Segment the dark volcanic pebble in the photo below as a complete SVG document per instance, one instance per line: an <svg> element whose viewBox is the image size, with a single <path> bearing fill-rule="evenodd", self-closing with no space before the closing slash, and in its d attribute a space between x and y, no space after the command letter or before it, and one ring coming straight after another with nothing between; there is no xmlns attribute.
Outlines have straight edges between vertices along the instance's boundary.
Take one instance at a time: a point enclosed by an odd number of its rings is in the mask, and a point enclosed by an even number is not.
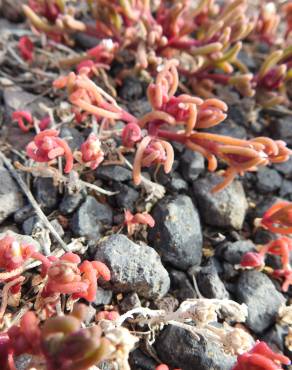
<svg viewBox="0 0 292 370"><path fill-rule="evenodd" d="M241 241L223 243L217 246L215 252L218 257L223 259L233 265L239 264L243 255L248 252L256 251L256 247L254 243L252 241L248 240L239 240Z"/></svg>
<svg viewBox="0 0 292 370"><path fill-rule="evenodd" d="M193 186L193 192L194 198L198 203L200 214L206 223L213 226L232 228L240 230L243 224L248 205L242 185L239 181L234 181L227 187L219 192L212 194L211 189L223 180L220 176L213 174L209 174L203 179L196 180Z"/></svg>
<svg viewBox="0 0 292 370"><path fill-rule="evenodd" d="M292 178L292 157L290 157L288 161L280 163L274 164L273 166L277 171L283 175L284 175L288 178Z"/></svg>
<svg viewBox="0 0 292 370"><path fill-rule="evenodd" d="M124 208L126 209L130 209L131 211L134 209L135 203L138 200L139 196L139 192L130 186L120 183L114 183L113 186L113 190L118 192L117 194L113 196L114 201L115 199L116 206L122 209Z"/></svg>
<svg viewBox="0 0 292 370"><path fill-rule="evenodd" d="M60 212L64 215L68 215L72 213L77 209L84 199L84 194L81 192L74 194L65 193L59 206L59 208Z"/></svg>
<svg viewBox="0 0 292 370"><path fill-rule="evenodd" d="M141 82L138 78L130 76L130 77L125 78L120 89L119 90L119 96L123 99L127 100L128 101L135 101L141 98L143 94L143 87Z"/></svg>
<svg viewBox="0 0 292 370"><path fill-rule="evenodd" d="M121 182L130 181L132 178L132 172L126 168L122 166L116 165L110 165L108 166L101 166L97 168L96 173L98 179L107 180L105 181L110 181L115 180L113 181Z"/></svg>
<svg viewBox="0 0 292 370"><path fill-rule="evenodd" d="M274 139L279 139L285 141L290 148L292 145L292 125L291 116L284 116L286 117L279 118L277 121L270 125L271 132Z"/></svg>
<svg viewBox="0 0 292 370"><path fill-rule="evenodd" d="M129 359L129 363L131 367L132 370L154 370L156 366L156 362L145 354L139 349L136 349L130 353Z"/></svg>
<svg viewBox="0 0 292 370"><path fill-rule="evenodd" d="M240 303L245 303L248 307L248 317L246 323L247 326L256 333L260 334L274 323L280 306L285 302L285 298L275 287L271 280L264 273L253 270L242 272L237 284L237 298Z"/></svg>
<svg viewBox="0 0 292 370"><path fill-rule="evenodd" d="M169 269L169 273L171 281L171 291L174 296L181 301L192 298L198 298L196 292L191 283L186 273L185 272L173 269Z"/></svg>
<svg viewBox="0 0 292 370"><path fill-rule="evenodd" d="M14 220L17 224L21 224L29 217L34 215L35 213L35 212L31 205L29 204L17 210L14 214Z"/></svg>
<svg viewBox="0 0 292 370"><path fill-rule="evenodd" d="M19 188L13 179L10 174L4 167L0 167L0 224L8 217L18 210L18 209L23 207L24 203L24 199L22 194Z"/></svg>
<svg viewBox="0 0 292 370"><path fill-rule="evenodd" d="M279 193L280 197L286 198L286 199L291 201L292 199L292 181L284 179L281 186L280 191Z"/></svg>
<svg viewBox="0 0 292 370"><path fill-rule="evenodd" d="M175 267L184 270L188 269L191 265L199 265L202 257L202 236L200 220L197 210L193 204L191 198L185 195L179 195L172 197L166 197L157 203L153 210L152 215L155 220L155 226L148 231L148 241L159 253L163 261L171 264Z"/></svg>
<svg viewBox="0 0 292 370"><path fill-rule="evenodd" d="M81 144L83 143L84 139L80 132L77 129L69 127L62 127L61 131L60 132L60 137L66 140L72 151L73 150L80 149Z"/></svg>
<svg viewBox="0 0 292 370"><path fill-rule="evenodd" d="M208 340L200 336L200 340L198 340L189 332L181 328L170 325L168 325L156 341L156 349L162 362L165 363L174 368L180 368L184 370L231 370L233 365L235 362L235 357L225 354L221 346L214 341Z"/></svg>
<svg viewBox="0 0 292 370"><path fill-rule="evenodd" d="M165 295L169 289L170 281L168 273L162 264L159 256L154 249L146 245L138 245L128 239L125 235L118 234L114 234L104 240L98 245L95 260L102 261L107 265L111 272L111 278L110 283L106 284L115 292L136 292L139 296L151 299L159 298Z"/></svg>
<svg viewBox="0 0 292 370"><path fill-rule="evenodd" d="M256 178L257 176L256 186L257 190L262 193L266 193L273 192L280 188L282 182L282 178L276 170L266 167L264 167L257 171Z"/></svg>
<svg viewBox="0 0 292 370"><path fill-rule="evenodd" d="M229 294L224 285L217 272L217 269L211 259L206 266L202 267L196 277L199 290L203 296L207 298L224 299L229 299Z"/></svg>
<svg viewBox="0 0 292 370"><path fill-rule="evenodd" d="M197 179L199 176L204 170L205 169L204 158L200 153L192 151L187 149L180 158L180 169L184 179L187 181L191 182Z"/></svg>
<svg viewBox="0 0 292 370"><path fill-rule="evenodd" d="M55 186L52 178L47 178L39 177L35 180L34 184L34 188L36 200L37 200L40 207L47 211L53 210L57 205L58 201L58 187Z"/></svg>
<svg viewBox="0 0 292 370"><path fill-rule="evenodd" d="M112 223L113 216L111 208L106 204L99 203L95 198L91 196L87 196L85 201L74 214L71 223L73 233L77 236L84 236L90 239L98 239L100 236L100 230L104 224L111 225Z"/></svg>

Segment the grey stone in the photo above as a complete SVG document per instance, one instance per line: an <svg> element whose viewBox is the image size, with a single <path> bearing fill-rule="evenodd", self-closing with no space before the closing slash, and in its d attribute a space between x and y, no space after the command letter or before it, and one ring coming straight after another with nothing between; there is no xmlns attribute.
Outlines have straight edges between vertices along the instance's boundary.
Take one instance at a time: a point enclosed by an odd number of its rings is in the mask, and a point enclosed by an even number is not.
<svg viewBox="0 0 292 370"><path fill-rule="evenodd" d="M110 165L108 166L101 166L97 168L96 172L97 178L108 181L112 181L112 180L120 182L130 181L132 178L132 172L126 168L122 166L116 165Z"/></svg>
<svg viewBox="0 0 292 370"><path fill-rule="evenodd" d="M237 298L240 303L245 303L248 307L248 317L246 323L247 326L256 333L259 334L275 323L279 308L285 301L284 296L279 292L277 290L271 280L264 273L254 270L242 272L237 284Z"/></svg>
<svg viewBox="0 0 292 370"><path fill-rule="evenodd" d="M289 200L292 200L292 181L284 179L281 186L279 194L280 196Z"/></svg>
<svg viewBox="0 0 292 370"><path fill-rule="evenodd" d="M65 193L59 206L59 208L60 212L64 215L68 215L72 213L77 209L84 199L84 194L80 192L79 193L73 194L71 194Z"/></svg>
<svg viewBox="0 0 292 370"><path fill-rule="evenodd" d="M241 241L223 243L220 245L216 247L216 256L223 259L233 265L239 264L243 255L248 252L256 251L256 247L254 243L252 241L248 240L239 240Z"/></svg>
<svg viewBox="0 0 292 370"><path fill-rule="evenodd" d="M24 199L22 194L19 188L13 179L10 174L4 167L0 167L0 223L2 223L5 219L11 215L24 205Z"/></svg>
<svg viewBox="0 0 292 370"><path fill-rule="evenodd" d="M150 104L146 98L143 98L141 99L129 102L128 106L130 113L131 113L136 117L141 117L147 113L149 113L152 109Z"/></svg>
<svg viewBox="0 0 292 370"><path fill-rule="evenodd" d="M273 165L273 166L277 171L283 175L284 175L288 178L292 178L292 157L291 157L285 162L274 164Z"/></svg>
<svg viewBox="0 0 292 370"><path fill-rule="evenodd" d="M257 190L262 193L266 193L273 192L280 188L282 182L282 178L276 170L266 167L265 167L258 170L256 176L257 177L256 186Z"/></svg>
<svg viewBox="0 0 292 370"><path fill-rule="evenodd" d="M165 197L155 205L152 215L155 220L155 226L148 231L148 241L160 254L163 261L171 264L178 269L186 270L191 266L200 264L202 256L202 234L199 216L197 210L193 204L191 198L185 195L179 195L172 197Z"/></svg>
<svg viewBox="0 0 292 370"><path fill-rule="evenodd" d="M222 346L214 341L208 340L200 336L199 340L191 333L183 329L168 324L156 341L156 349L162 362L167 364L173 368L180 368L184 370L231 370L236 360L234 356L228 355L223 351Z"/></svg>
<svg viewBox="0 0 292 370"><path fill-rule="evenodd" d="M119 304L120 311L123 313L127 312L132 309L139 307L141 307L141 303L139 297L136 292L132 292L127 294L126 294L122 301Z"/></svg>
<svg viewBox="0 0 292 370"><path fill-rule="evenodd" d="M29 217L33 216L35 213L33 207L29 204L17 210L14 214L14 220L17 224L21 224Z"/></svg>
<svg viewBox="0 0 292 370"><path fill-rule="evenodd" d="M80 149L81 144L84 142L84 139L80 132L77 129L69 127L63 126L60 131L60 137L66 140L72 151L75 150Z"/></svg>
<svg viewBox="0 0 292 370"><path fill-rule="evenodd" d="M16 370L26 370L31 367L30 364L32 361L33 363L33 356L26 354L21 354L23 355L16 356L15 359L15 364Z"/></svg>
<svg viewBox="0 0 292 370"><path fill-rule="evenodd" d="M230 299L229 294L226 289L223 283L218 274L214 263L210 260L207 266L202 267L196 277L199 290L203 296L207 298L222 299Z"/></svg>
<svg viewBox="0 0 292 370"><path fill-rule="evenodd" d="M143 352L139 349L136 349L130 353L129 359L129 363L131 367L131 370L154 370L156 367L156 363L153 359L149 357Z"/></svg>
<svg viewBox="0 0 292 370"><path fill-rule="evenodd" d="M115 292L122 292L126 293L135 291L139 296L151 299L160 298L166 294L170 285L170 281L168 273L162 264L159 256L154 249L146 245L137 245L125 236L120 234L114 234L104 240L98 245L95 259L105 263L111 271L111 278L110 283L101 282L102 285L109 286Z"/></svg>
<svg viewBox="0 0 292 370"><path fill-rule="evenodd" d="M143 93L143 87L141 81L137 78L133 76L126 77L123 81L121 88L119 90L119 96L123 99L127 100L128 101L136 101L142 97Z"/></svg>
<svg viewBox="0 0 292 370"><path fill-rule="evenodd" d="M111 225L113 217L112 210L107 204L103 204L98 202L95 198L91 196L87 196L85 201L73 215L71 222L71 226L73 233L77 236L84 236L88 239L92 239L95 240L99 239L101 231L103 224Z"/></svg>
<svg viewBox="0 0 292 370"><path fill-rule="evenodd" d="M138 200L139 196L139 192L133 188L125 184L119 183L114 183L113 187L114 191L118 191L118 194L114 195L114 199L116 203L116 206L123 209L124 208L128 209L133 210L135 206L135 202Z"/></svg>
<svg viewBox="0 0 292 370"><path fill-rule="evenodd" d="M283 117L278 119L274 124L270 125L272 136L275 139L279 139L285 141L290 148L292 145L292 125L291 116L285 116Z"/></svg>
<svg viewBox="0 0 292 370"><path fill-rule="evenodd" d="M113 295L113 292L110 290L106 290L99 286L97 289L96 298L94 302L93 303L94 306L105 305L107 305L111 303Z"/></svg>
<svg viewBox="0 0 292 370"><path fill-rule="evenodd" d="M35 180L34 185L35 196L37 201L41 208L42 208L46 211L50 211L54 209L57 205L58 201L58 187L54 185L53 180L54 179L50 178L39 177Z"/></svg>
<svg viewBox="0 0 292 370"><path fill-rule="evenodd" d="M176 172L174 172L171 177L170 182L170 183L166 185L171 191L178 192L184 191L185 193L188 189L188 185L186 181Z"/></svg>
<svg viewBox="0 0 292 370"><path fill-rule="evenodd" d="M185 272L173 269L169 269L169 273L171 281L171 292L175 297L181 301L188 299L194 298L198 298L196 292L188 278L187 274Z"/></svg>
<svg viewBox="0 0 292 370"><path fill-rule="evenodd" d="M228 186L222 190L216 193L211 192L212 188L223 180L220 176L213 174L209 174L203 179L196 180L193 186L193 190L194 198L198 203L200 214L205 222L210 225L219 227L232 228L240 230L243 224L248 205L242 184L238 181L234 181Z"/></svg>
<svg viewBox="0 0 292 370"><path fill-rule="evenodd" d="M191 182L197 179L199 176L204 170L205 169L204 158L200 153L192 151L188 149L186 149L182 156L180 158L180 167L183 178L187 181Z"/></svg>

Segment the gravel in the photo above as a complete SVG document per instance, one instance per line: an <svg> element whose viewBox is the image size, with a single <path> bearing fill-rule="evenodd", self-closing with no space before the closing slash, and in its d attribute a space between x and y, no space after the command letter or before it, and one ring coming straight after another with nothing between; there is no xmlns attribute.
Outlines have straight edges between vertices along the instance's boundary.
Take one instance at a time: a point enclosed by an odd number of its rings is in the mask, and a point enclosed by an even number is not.
<svg viewBox="0 0 292 370"><path fill-rule="evenodd" d="M180 368L184 370L231 370L232 367L235 361L234 357L224 353L222 347L214 341L208 340L200 336L200 340L197 340L189 331L170 325L168 325L163 331L157 340L155 346L161 360L163 362L174 368Z"/></svg>
<svg viewBox="0 0 292 370"><path fill-rule="evenodd" d="M252 252L256 251L256 247L254 243L252 241L248 240L239 240L241 241L231 242L227 242L223 243L216 247L216 251L215 252L218 257L234 265L239 264L243 255L248 252Z"/></svg>
<svg viewBox="0 0 292 370"><path fill-rule="evenodd" d="M80 205L84 199L84 195L82 192L78 192L80 193L72 194L65 193L59 206L59 211L64 215L68 215L74 212Z"/></svg>
<svg viewBox="0 0 292 370"><path fill-rule="evenodd" d="M44 211L49 212L55 208L57 206L58 202L58 187L54 185L53 179L51 178L38 177L35 181L34 183L34 187L35 197L40 206Z"/></svg>
<svg viewBox="0 0 292 370"><path fill-rule="evenodd" d="M201 268L199 272L196 276L196 278L199 290L202 295L207 298L222 299L230 299L229 294L224 285L218 274L215 265L210 258L207 265Z"/></svg>
<svg viewBox="0 0 292 370"><path fill-rule="evenodd" d="M71 222L71 226L72 230L76 236L83 236L92 241L99 239L104 224L108 225L112 224L113 215L112 210L109 205L98 202L95 198L91 196L87 196L85 201L74 214Z"/></svg>
<svg viewBox="0 0 292 370"><path fill-rule="evenodd" d="M188 149L186 149L184 153L181 155L180 160L180 170L185 180L191 182L197 179L199 176L204 170L205 169L204 158L200 153L192 151Z"/></svg>
<svg viewBox="0 0 292 370"><path fill-rule="evenodd" d="M162 264L159 256L154 249L146 245L139 245L133 242L125 236L120 234L114 234L101 242L98 246L95 256L95 260L104 262L109 268L111 272L111 280L109 284L100 283L109 287L115 292L121 292L125 293L132 292L136 292L139 296L151 299L159 298L165 295L169 289L170 281L168 273Z"/></svg>
<svg viewBox="0 0 292 370"><path fill-rule="evenodd" d="M0 167L0 224L7 218L19 209L23 207L24 203L24 198L19 188L13 179L10 174L4 167Z"/></svg>
<svg viewBox="0 0 292 370"><path fill-rule="evenodd" d="M157 250L161 256L162 261L166 262L179 269L186 270L191 266L200 264L202 256L202 233L199 215L189 196L183 195L179 195L172 197L166 197L157 203L153 210L152 215L155 220L155 226L148 231L148 243Z"/></svg>
<svg viewBox="0 0 292 370"><path fill-rule="evenodd" d="M106 166L101 166L97 168L96 172L97 178L108 181L114 181L121 182L130 181L132 178L132 172L126 168L122 166L116 165L110 165Z"/></svg>
<svg viewBox="0 0 292 370"><path fill-rule="evenodd" d="M193 185L193 194L194 198L198 203L200 214L206 224L219 227L228 228L233 228L239 230L242 228L248 205L243 187L240 181L235 181L223 190L214 194L210 190L217 184L222 181L221 177L214 174L208 174L205 178L197 180Z"/></svg>
<svg viewBox="0 0 292 370"><path fill-rule="evenodd" d="M256 182L256 187L259 192L264 194L266 193L273 192L277 190L281 187L282 182L282 178L276 170L270 168L264 167L257 171L256 177L257 181Z"/></svg>
<svg viewBox="0 0 292 370"><path fill-rule="evenodd" d="M285 301L284 296L279 292L277 290L271 280L264 273L254 270L242 272L237 284L237 300L241 303L245 303L248 307L248 317L246 323L247 326L256 333L260 334L269 327L275 323L279 308Z"/></svg>

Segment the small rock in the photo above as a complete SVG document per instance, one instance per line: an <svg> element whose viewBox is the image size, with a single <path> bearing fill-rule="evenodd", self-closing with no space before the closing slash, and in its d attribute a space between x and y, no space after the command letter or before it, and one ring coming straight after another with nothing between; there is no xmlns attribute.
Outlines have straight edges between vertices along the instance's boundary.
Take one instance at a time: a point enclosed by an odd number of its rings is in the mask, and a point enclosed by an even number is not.
<svg viewBox="0 0 292 370"><path fill-rule="evenodd" d="M60 134L59 136L63 139L65 139L72 151L79 149L80 149L81 144L84 142L84 139L82 135L77 129L69 127L63 126L61 129Z"/></svg>
<svg viewBox="0 0 292 370"><path fill-rule="evenodd" d="M10 235L14 237L20 244L24 244L29 245L27 244L33 245L36 251L41 251L41 247L38 241L37 241L30 236L26 235L19 234L14 232L10 230L3 232L0 233L0 239L3 239L5 236Z"/></svg>
<svg viewBox="0 0 292 370"><path fill-rule="evenodd" d="M188 189L188 185L186 181L176 172L174 172L171 177L170 181L171 182L166 185L169 190L175 192L186 192Z"/></svg>
<svg viewBox="0 0 292 370"><path fill-rule="evenodd" d="M222 299L230 299L229 294L226 289L223 283L218 274L214 263L210 260L207 266L202 267L196 277L198 286L200 291L203 296L207 298Z"/></svg>
<svg viewBox="0 0 292 370"><path fill-rule="evenodd" d="M127 294L126 294L122 301L119 304L120 311L123 313L127 312L135 308L140 307L141 307L141 303L139 297L136 292L132 292Z"/></svg>
<svg viewBox="0 0 292 370"><path fill-rule="evenodd" d="M277 290L271 280L264 273L254 270L242 272L237 284L237 298L240 303L245 303L248 307L248 317L246 323L247 326L256 333L260 334L275 322L279 308L285 301L284 296L279 292Z"/></svg>
<svg viewBox="0 0 292 370"><path fill-rule="evenodd" d="M18 224L22 224L27 218L33 216L35 213L35 209L34 211L33 207L29 204L17 210L14 214L14 221Z"/></svg>
<svg viewBox="0 0 292 370"><path fill-rule="evenodd" d="M107 166L101 166L97 168L96 173L98 179L106 180L107 181L111 181L113 180L118 182L122 182L129 181L132 179L132 175L131 171L126 168L122 166L116 165L111 165Z"/></svg>
<svg viewBox="0 0 292 370"><path fill-rule="evenodd" d="M292 178L292 157L291 157L285 162L274 164L273 165L273 166L277 171L283 175L284 175L288 178Z"/></svg>
<svg viewBox="0 0 292 370"><path fill-rule="evenodd" d="M136 117L141 117L147 113L151 112L152 108L148 100L146 99L142 99L138 100L134 100L136 101L129 102L128 106L130 113L134 115Z"/></svg>
<svg viewBox="0 0 292 370"><path fill-rule="evenodd" d="M292 181L284 179L281 186L279 194L280 196L289 200L292 200Z"/></svg>
<svg viewBox="0 0 292 370"><path fill-rule="evenodd" d="M87 196L85 201L74 214L72 218L71 225L73 233L77 236L84 236L89 239L93 239L94 240L99 239L101 230L104 223L110 225L112 224L113 215L112 213L112 209L106 204L99 203L95 198L91 196Z"/></svg>
<svg viewBox="0 0 292 370"><path fill-rule="evenodd" d="M256 247L254 243L252 241L248 240L239 240L241 241L223 243L220 245L216 247L216 256L223 259L233 265L239 264L243 255L248 252L252 252L256 251Z"/></svg>
<svg viewBox="0 0 292 370"><path fill-rule="evenodd" d="M277 121L270 125L272 135L273 139L279 139L285 141L290 148L292 145L292 127L291 116L285 116L281 118L276 119L278 120Z"/></svg>
<svg viewBox="0 0 292 370"><path fill-rule="evenodd" d="M155 226L148 231L148 241L159 253L164 261L171 264L175 267L184 270L188 269L191 265L199 265L202 257L202 234L199 216L197 210L193 204L191 198L185 195L179 195L172 197L165 197L155 205L152 215L155 220Z"/></svg>
<svg viewBox="0 0 292 370"><path fill-rule="evenodd" d="M68 215L72 213L77 209L84 199L84 194L81 192L74 194L65 193L59 206L59 208L60 212L64 215Z"/></svg>
<svg viewBox="0 0 292 370"><path fill-rule="evenodd" d="M241 229L243 224L248 205L242 185L239 181L234 181L228 186L215 194L211 193L211 189L223 180L220 176L213 174L209 174L203 179L197 180L193 185L193 191L194 197L198 202L200 214L206 223L212 226L231 228L239 230Z"/></svg>
<svg viewBox="0 0 292 370"><path fill-rule="evenodd" d="M181 301L185 301L183 300L194 298L198 298L198 297L195 290L192 285L186 273L178 270L173 269L169 269L169 273L171 281L171 291L174 296Z"/></svg>
<svg viewBox="0 0 292 370"><path fill-rule="evenodd" d="M140 296L150 299L160 298L166 294L170 285L170 280L167 272L162 264L159 256L155 250L148 246L144 245L137 245L125 236L120 234L113 234L99 244L95 257L96 260L104 262L109 268L111 272L111 280L109 284L114 292L135 292Z"/></svg>
<svg viewBox="0 0 292 370"><path fill-rule="evenodd" d="M156 349L162 362L167 364L173 368L180 368L184 370L231 370L236 360L234 356L228 355L223 351L222 346L214 341L208 340L201 336L199 340L191 333L184 329L169 324L163 331L156 341Z"/></svg>
<svg viewBox="0 0 292 370"><path fill-rule="evenodd" d="M147 356L139 349L135 349L137 350L132 351L129 356L129 365L130 363L131 370L155 370L156 366L156 362L151 358Z"/></svg>
<svg viewBox="0 0 292 370"><path fill-rule="evenodd" d="M284 326L277 324L271 328L271 329L266 332L262 339L263 340L275 351L278 352L280 351L283 352L285 351L285 345L284 347L285 339L286 335L287 337L288 331L288 326Z"/></svg>
<svg viewBox="0 0 292 370"><path fill-rule="evenodd" d="M117 206L118 207L123 209L124 208L128 209L133 210L135 206L135 202L139 199L139 192L133 188L125 184L119 183L114 183L113 186L113 190L118 192L118 194L114 195L114 199Z"/></svg>
<svg viewBox="0 0 292 370"><path fill-rule="evenodd" d="M96 298L94 302L93 303L94 306L104 305L108 305L110 304L112 300L113 294L111 290L106 290L101 287L98 287L97 289Z"/></svg>
<svg viewBox="0 0 292 370"><path fill-rule="evenodd" d="M39 177L35 180L34 184L34 188L36 200L37 200L41 208L45 210L46 211L50 211L54 209L57 205L58 201L58 187L55 186L52 178L49 178Z"/></svg>
<svg viewBox="0 0 292 370"><path fill-rule="evenodd" d="M22 194L19 188L13 179L10 174L4 167L0 167L0 224L8 217L18 210L18 209L23 207L24 203L24 199Z"/></svg>
<svg viewBox="0 0 292 370"><path fill-rule="evenodd" d="M197 179L199 176L204 170L205 169L204 158L200 153L192 151L188 149L186 149L182 156L180 158L180 162L181 172L185 180L191 182Z"/></svg>
<svg viewBox="0 0 292 370"><path fill-rule="evenodd" d="M39 218L34 213L34 215L29 217L26 219L25 220L22 225L23 232L27 235L31 235L34 229L36 224L39 222Z"/></svg>
<svg viewBox="0 0 292 370"><path fill-rule="evenodd" d="M257 179L256 184L256 186L259 192L263 193L267 193L275 191L280 188L282 182L282 178L276 170L268 168L269 167L266 167L259 169L256 174Z"/></svg>
<svg viewBox="0 0 292 370"><path fill-rule="evenodd" d="M127 100L128 101L136 101L141 98L142 98L143 92L143 87L141 82L138 78L131 76L127 77L123 81L121 88L119 90L119 96L123 99Z"/></svg>

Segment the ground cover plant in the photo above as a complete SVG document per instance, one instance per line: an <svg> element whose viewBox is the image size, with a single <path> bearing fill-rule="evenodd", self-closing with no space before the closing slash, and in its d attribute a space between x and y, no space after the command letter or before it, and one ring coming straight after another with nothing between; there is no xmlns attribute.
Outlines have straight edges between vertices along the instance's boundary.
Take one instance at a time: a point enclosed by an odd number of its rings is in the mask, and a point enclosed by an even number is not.
<svg viewBox="0 0 292 370"><path fill-rule="evenodd" d="M292 157L292 81L292 5L290 1L206 0L189 1L107 0L0 0L0 125L1 135L0 158L0 367L4 370L96 370L100 369L169 370L267 370L290 369L292 348Z"/></svg>

